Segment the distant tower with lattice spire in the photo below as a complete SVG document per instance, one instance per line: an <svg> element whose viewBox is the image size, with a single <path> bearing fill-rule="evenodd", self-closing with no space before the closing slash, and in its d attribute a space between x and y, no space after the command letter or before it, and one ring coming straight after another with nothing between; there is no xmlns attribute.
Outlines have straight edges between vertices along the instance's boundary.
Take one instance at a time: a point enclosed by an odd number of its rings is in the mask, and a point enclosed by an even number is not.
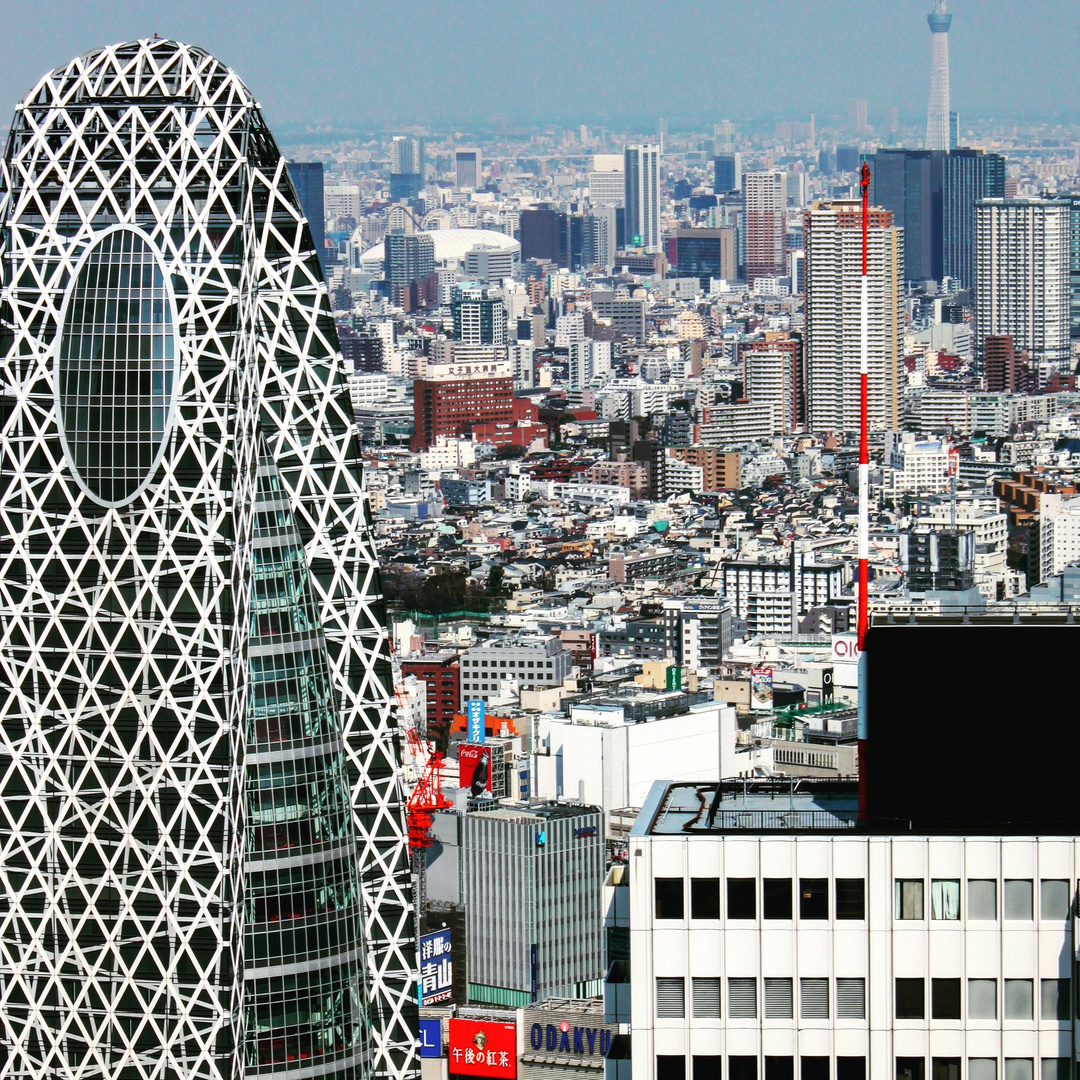
<svg viewBox="0 0 1080 1080"><path fill-rule="evenodd" d="M945 11L945 0L936 0L934 11L926 17L932 34L932 60L930 94L925 146L929 150L950 150L950 132L949 128L950 112L948 48L948 33L953 16Z"/></svg>

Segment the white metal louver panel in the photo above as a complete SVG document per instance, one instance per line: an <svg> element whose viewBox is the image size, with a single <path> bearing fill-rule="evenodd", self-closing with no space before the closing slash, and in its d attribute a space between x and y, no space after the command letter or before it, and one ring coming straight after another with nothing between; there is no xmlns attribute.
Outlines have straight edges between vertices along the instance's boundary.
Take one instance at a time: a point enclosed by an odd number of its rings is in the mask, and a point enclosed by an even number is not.
<svg viewBox="0 0 1080 1080"><path fill-rule="evenodd" d="M829 1003L828 978L801 978L800 983L800 1014L802 1019L829 1019Z"/></svg>
<svg viewBox="0 0 1080 1080"><path fill-rule="evenodd" d="M837 978L837 1017L841 1019L865 1019L865 978Z"/></svg>
<svg viewBox="0 0 1080 1080"><path fill-rule="evenodd" d="M793 979L789 977L777 977L764 979L765 1018L788 1019L793 1018Z"/></svg>
<svg viewBox="0 0 1080 1080"><path fill-rule="evenodd" d="M694 1018L711 1019L719 1019L721 1015L721 998L720 979L703 977L692 979L693 1009Z"/></svg>
<svg viewBox="0 0 1080 1080"><path fill-rule="evenodd" d="M685 1015L685 980L681 977L659 977L656 981L657 1007L656 1014L659 1019L682 1019Z"/></svg>
<svg viewBox="0 0 1080 1080"><path fill-rule="evenodd" d="M729 1019L757 1019L757 1009L756 978L734 977L729 979L729 1002L728 1011Z"/></svg>

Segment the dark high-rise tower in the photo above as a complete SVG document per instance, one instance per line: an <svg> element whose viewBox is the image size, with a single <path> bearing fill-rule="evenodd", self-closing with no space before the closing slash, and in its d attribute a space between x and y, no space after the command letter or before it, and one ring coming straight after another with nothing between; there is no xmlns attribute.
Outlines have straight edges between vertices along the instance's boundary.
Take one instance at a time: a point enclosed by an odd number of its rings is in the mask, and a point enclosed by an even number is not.
<svg viewBox="0 0 1080 1080"><path fill-rule="evenodd" d="M45 76L17 108L3 161L0 320L0 718L0 1074L21 1080L223 1080L248 1076L361 1078L415 1076L415 939L407 844L396 758L385 613L361 484L361 460L339 346L309 221L253 96L233 72L201 50L157 39L98 49Z"/></svg>
<svg viewBox="0 0 1080 1080"><path fill-rule="evenodd" d="M310 229L312 240L325 277L326 264L325 235L324 171L322 162L301 162L289 161L287 165L288 173L296 189L299 200Z"/></svg>
<svg viewBox="0 0 1080 1080"><path fill-rule="evenodd" d="M1004 196L1005 162L1003 156L978 150L962 148L950 152L944 159L942 210L942 271L945 276L958 279L964 289L975 289L977 271L975 224L975 203L983 198L1000 198Z"/></svg>
<svg viewBox="0 0 1080 1080"><path fill-rule="evenodd" d="M907 281L940 280L943 273L942 247L944 163L946 154L942 152L898 149L879 149L874 156L870 200L893 213L894 224L904 229L904 276Z"/></svg>
<svg viewBox="0 0 1080 1080"><path fill-rule="evenodd" d="M425 158L425 147L423 139L404 136L395 136L392 141L389 192L392 201L415 199L423 188L424 184Z"/></svg>

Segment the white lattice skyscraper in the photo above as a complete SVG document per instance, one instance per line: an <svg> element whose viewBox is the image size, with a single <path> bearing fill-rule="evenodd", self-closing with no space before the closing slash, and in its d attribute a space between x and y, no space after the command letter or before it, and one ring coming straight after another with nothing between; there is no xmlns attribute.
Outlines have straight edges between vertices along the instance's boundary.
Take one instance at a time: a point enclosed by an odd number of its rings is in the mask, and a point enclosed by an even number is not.
<svg viewBox="0 0 1080 1080"><path fill-rule="evenodd" d="M948 33L953 16L945 11L945 0L935 0L935 11L926 16L932 35L932 60L930 93L925 148L929 150L950 150L950 111Z"/></svg>
<svg viewBox="0 0 1080 1080"><path fill-rule="evenodd" d="M232 71L199 49L156 39L101 49L47 75L18 106L3 162L0 321L0 839L0 1078L277 1078L415 1076L415 933L381 584L361 487L360 457L343 365L318 258L282 158L250 93Z"/></svg>

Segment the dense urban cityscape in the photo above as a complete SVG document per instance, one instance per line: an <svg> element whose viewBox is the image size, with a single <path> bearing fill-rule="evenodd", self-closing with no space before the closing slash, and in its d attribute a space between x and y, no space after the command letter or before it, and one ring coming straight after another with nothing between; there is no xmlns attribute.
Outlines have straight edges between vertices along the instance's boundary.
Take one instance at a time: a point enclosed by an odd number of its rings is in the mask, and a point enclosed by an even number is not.
<svg viewBox="0 0 1080 1080"><path fill-rule="evenodd" d="M950 9L934 0L925 24L893 30L926 38L925 125L853 99L845 115L652 126L420 123L357 135L293 128L277 139L242 71L164 35L94 49L45 74L15 107L0 187L0 1080L457 1080L1073 1080L1080 1075L1080 833L1072 671L1080 638L1080 124L968 120L950 102Z"/></svg>

